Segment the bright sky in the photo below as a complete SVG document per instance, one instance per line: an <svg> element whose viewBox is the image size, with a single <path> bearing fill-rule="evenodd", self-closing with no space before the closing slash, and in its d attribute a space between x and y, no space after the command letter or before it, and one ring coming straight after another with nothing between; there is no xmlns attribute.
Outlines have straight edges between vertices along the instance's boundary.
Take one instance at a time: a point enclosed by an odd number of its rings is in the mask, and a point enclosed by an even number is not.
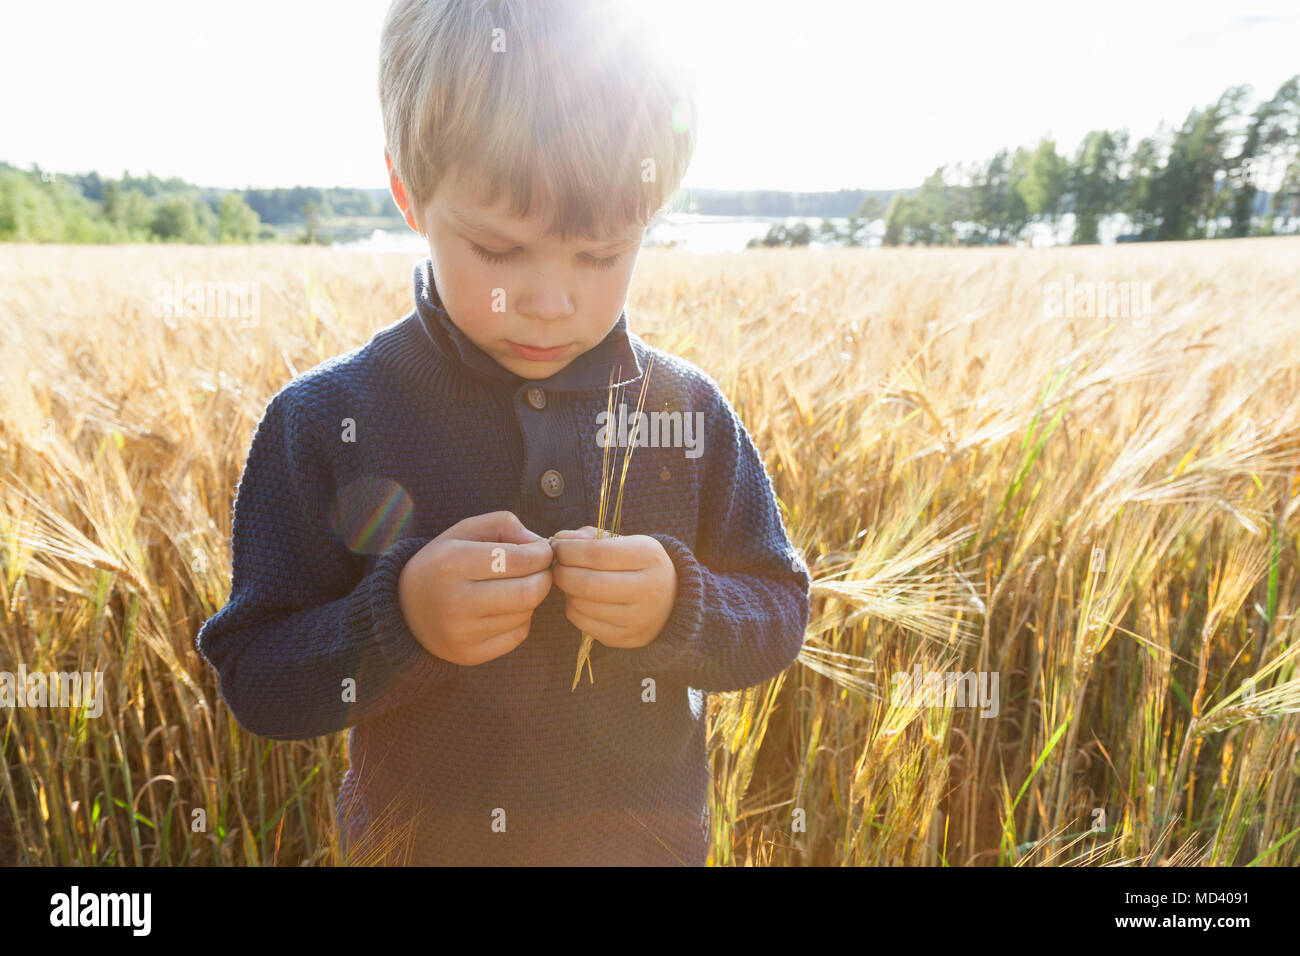
<svg viewBox="0 0 1300 956"><path fill-rule="evenodd" d="M668 30L688 44L699 74L700 140L684 185L703 188L813 190L914 186L940 163L977 159L1050 133L1070 153L1090 128L1125 126L1145 136L1162 120L1179 125L1190 108L1213 102L1229 85L1248 83L1264 98L1300 68L1300 6L1293 0L1142 2L1138 0L1099 0L1066 7L1045 2L867 2L859 0L653 0ZM64 172L155 173L213 186L387 186L376 84L378 36L388 0L351 0L330 4L305 0L233 0L217 5L155 0L10 4L0 16L7 35L0 70L0 160Z"/></svg>

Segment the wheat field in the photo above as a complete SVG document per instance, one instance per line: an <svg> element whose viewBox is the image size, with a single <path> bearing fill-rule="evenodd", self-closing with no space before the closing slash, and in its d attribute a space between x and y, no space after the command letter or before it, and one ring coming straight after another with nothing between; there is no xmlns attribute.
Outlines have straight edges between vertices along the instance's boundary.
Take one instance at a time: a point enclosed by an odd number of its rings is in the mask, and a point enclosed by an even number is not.
<svg viewBox="0 0 1300 956"><path fill-rule="evenodd" d="M628 301L631 328L650 342L695 362L719 382L763 452L791 534L814 572L812 620L799 661L762 688L709 696L713 865L1298 865L1300 845L1300 240L1280 238L1056 249L761 250L699 257L657 248L642 252ZM413 256L360 254L319 248L6 245L0 255L2 613L0 670L104 672L106 701L98 718L79 708L4 708L0 775L0 863L98 865L311 865L340 863L332 806L345 764L345 735L300 742L267 742L239 729L193 645L196 630L228 596L232 498L254 428L269 397L292 376L355 345L410 311ZM172 282L257 283L258 320L158 315L157 303ZM896 675L962 672L997 680L995 707L896 693ZM1098 289L1105 307L1068 295Z"/></svg>

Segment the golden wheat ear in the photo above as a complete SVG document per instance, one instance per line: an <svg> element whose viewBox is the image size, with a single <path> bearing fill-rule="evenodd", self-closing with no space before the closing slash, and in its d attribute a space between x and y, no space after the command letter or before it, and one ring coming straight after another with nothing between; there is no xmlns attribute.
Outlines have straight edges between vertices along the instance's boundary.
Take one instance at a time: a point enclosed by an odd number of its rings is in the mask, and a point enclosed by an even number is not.
<svg viewBox="0 0 1300 956"><path fill-rule="evenodd" d="M590 683L594 683L594 675L592 671L590 660L590 652L595 640L589 635L583 633L575 672L571 686L571 692L575 690L581 676L584 663L587 668Z"/></svg>
<svg viewBox="0 0 1300 956"><path fill-rule="evenodd" d="M602 537L609 506L610 489L613 482L614 469L610 462L610 449L613 443L611 431L606 431L606 440L602 456L602 476L597 521L597 538ZM595 639L583 632L580 646L571 691L575 690L581 676L583 665L586 664L590 682L595 684L589 656ZM607 391L606 428L608 429L613 418L614 410L619 389L615 384L616 369L611 367ZM617 369L617 374L621 379L621 365Z"/></svg>
<svg viewBox="0 0 1300 956"><path fill-rule="evenodd" d="M625 450L619 478L611 525L609 529L605 529L606 518L609 514L608 500L617 464L617 456L607 475L606 468L609 458L608 452L611 443L608 431L605 453L602 463L602 482L597 529L597 538L618 536L621 531L621 524L624 490L631 456L635 448L641 417L647 395L649 375L655 359L651 356L644 375L634 418L633 433ZM595 684L589 656L594 639L583 633L571 691L575 689L580 678L584 662L587 666L590 681ZM607 399L607 428L613 413L615 389L612 369Z"/></svg>

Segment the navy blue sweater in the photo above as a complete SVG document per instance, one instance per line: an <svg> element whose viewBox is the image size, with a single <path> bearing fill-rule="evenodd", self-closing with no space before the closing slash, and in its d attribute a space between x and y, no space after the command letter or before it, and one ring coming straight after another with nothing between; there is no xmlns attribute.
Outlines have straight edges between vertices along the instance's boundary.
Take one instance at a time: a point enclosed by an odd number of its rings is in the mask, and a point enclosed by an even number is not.
<svg viewBox="0 0 1300 956"><path fill-rule="evenodd" d="M650 346L628 330L626 310L603 341L548 379L525 380L499 365L458 331L442 306L427 257L415 267L415 309L361 345L290 380L270 401L257 427L236 493L232 529L232 581L229 602L199 629L197 648L218 673L222 696L243 728L274 740L304 739L349 729L349 765L336 808L344 842L357 860L422 864L704 864L708 846L705 693L746 688L776 676L796 659L809 618L809 573L784 528L771 483L750 436L713 379L690 363ZM644 426L628 472L621 533L653 535L664 547L676 568L679 592L668 623L652 643L632 650L593 645L592 672L570 690L581 634L564 616L564 594L556 587L534 612L528 637L510 653L478 666L464 666L439 658L417 643L400 610L396 581L405 562L432 538L468 516L510 510L535 534L597 524L603 447L598 444L611 368L622 367L626 397L625 444L651 354ZM702 435L676 428L676 414L702 424ZM620 441L617 415L608 440ZM625 446L610 448L621 467Z"/></svg>

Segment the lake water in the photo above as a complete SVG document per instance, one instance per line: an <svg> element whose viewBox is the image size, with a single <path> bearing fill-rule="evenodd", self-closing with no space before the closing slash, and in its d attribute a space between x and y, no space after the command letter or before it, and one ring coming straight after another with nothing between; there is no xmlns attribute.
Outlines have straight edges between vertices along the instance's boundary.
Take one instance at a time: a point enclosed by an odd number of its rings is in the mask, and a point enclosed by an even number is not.
<svg viewBox="0 0 1300 956"><path fill-rule="evenodd" d="M675 249L695 253L736 252L744 250L751 239L764 237L774 224L793 225L802 221L815 229L822 221L820 217L767 217L763 218L702 215L688 213L676 213L663 216L645 232L645 245L675 243ZM409 229L400 231L377 230L367 239L337 244L337 248L368 252L427 252L429 246L424 238ZM847 219L832 219L839 225L845 224ZM877 234L883 231L883 223L877 223Z"/></svg>
<svg viewBox="0 0 1300 956"><path fill-rule="evenodd" d="M815 230L823 220L819 217L738 217L675 213L663 216L646 231L645 240L647 246L675 243L674 249L694 253L741 252L751 239L761 239L774 224L793 225L803 221ZM377 230L367 239L336 244L337 248L368 252L390 252L427 253L428 245L424 238L409 229L401 231ZM1049 247L1069 240L1073 230L1073 214L1065 214L1053 229L1044 223L1034 223L1025 231L1022 244L1037 247ZM1102 218L1099 224L1100 243L1107 246L1115 241L1115 237L1132 227L1123 215L1110 215ZM870 245L878 246L884 231L884 221L878 219L870 226L874 238ZM832 222L844 227L848 220L844 218L833 218ZM808 248L821 248L820 244L812 242Z"/></svg>

